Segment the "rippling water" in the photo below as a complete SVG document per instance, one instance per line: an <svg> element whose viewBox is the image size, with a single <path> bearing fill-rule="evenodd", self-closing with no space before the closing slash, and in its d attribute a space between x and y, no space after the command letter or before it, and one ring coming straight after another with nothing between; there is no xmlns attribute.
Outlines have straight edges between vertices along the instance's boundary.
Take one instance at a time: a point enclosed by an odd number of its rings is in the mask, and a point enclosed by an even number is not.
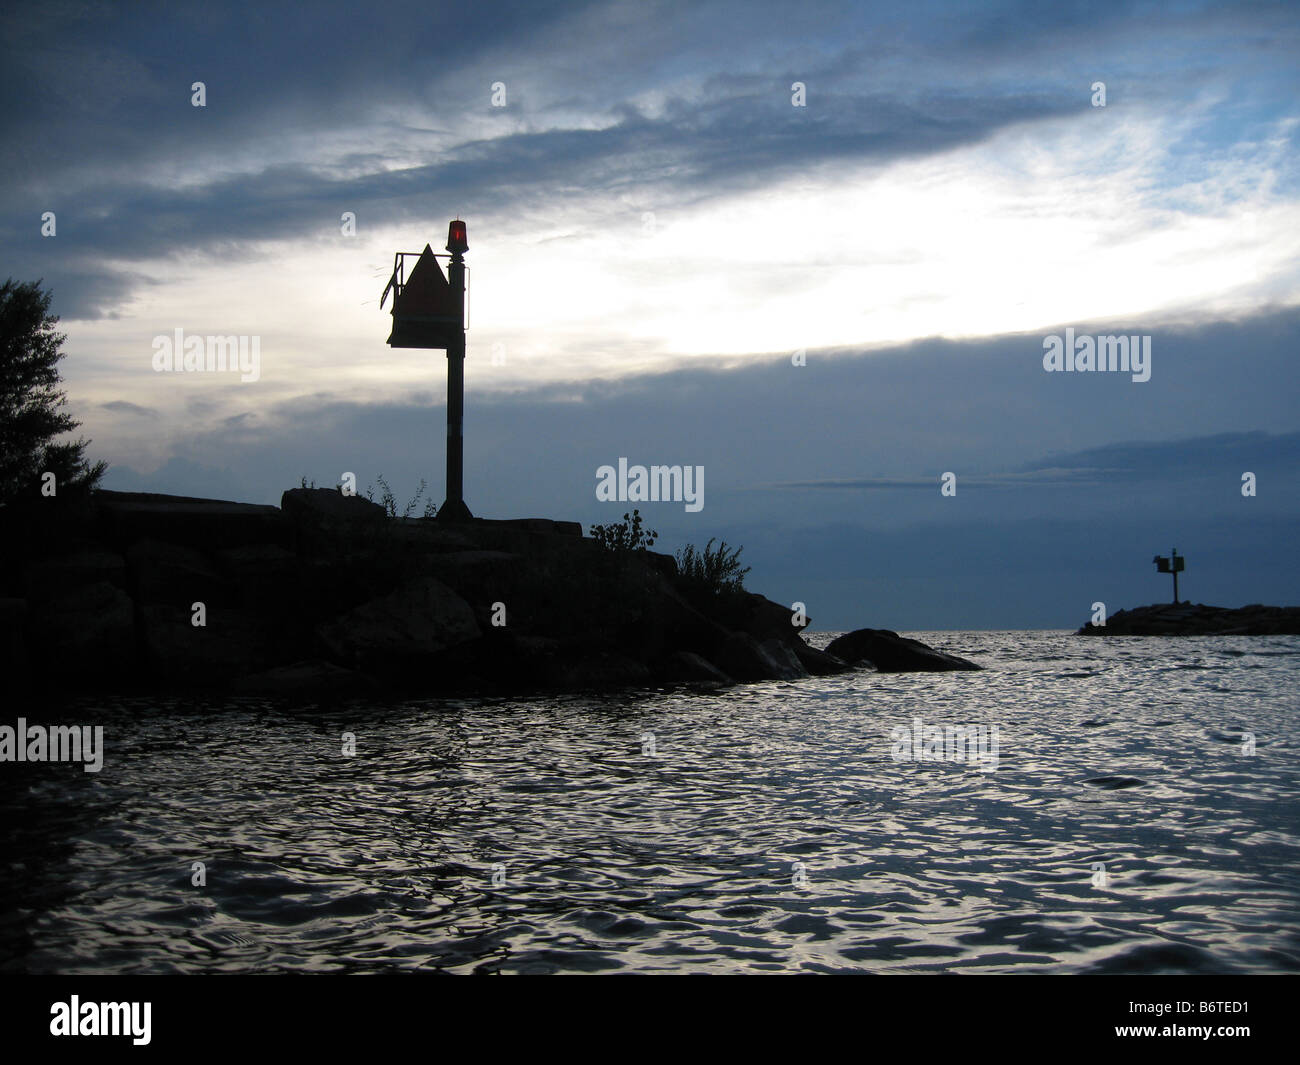
<svg viewBox="0 0 1300 1065"><path fill-rule="evenodd" d="M259 699L224 702L82 701L59 711L58 722L105 725L106 762L98 775L71 765L0 764L5 830L0 966L9 971L84 973L254 971L716 971L1235 972L1300 971L1300 764L1296 734L1300 637L1086 639L1049 631L913 634L986 665L985 673L886 675L865 672L701 693L687 690L524 701L430 701L292 709ZM950 762L894 761L890 728L924 724L998 726L997 770ZM190 884L194 861L206 863L207 886ZM356 735L356 757L341 754L342 733Z"/></svg>

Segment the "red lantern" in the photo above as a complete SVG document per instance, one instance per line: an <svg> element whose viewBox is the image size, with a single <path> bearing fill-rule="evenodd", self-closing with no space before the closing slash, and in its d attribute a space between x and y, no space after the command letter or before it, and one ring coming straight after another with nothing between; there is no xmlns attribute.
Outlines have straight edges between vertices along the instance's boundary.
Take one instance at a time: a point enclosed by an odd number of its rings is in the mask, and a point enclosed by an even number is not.
<svg viewBox="0 0 1300 1065"><path fill-rule="evenodd" d="M449 235L446 250L454 254L464 254L468 249L466 222L456 219L449 222Z"/></svg>

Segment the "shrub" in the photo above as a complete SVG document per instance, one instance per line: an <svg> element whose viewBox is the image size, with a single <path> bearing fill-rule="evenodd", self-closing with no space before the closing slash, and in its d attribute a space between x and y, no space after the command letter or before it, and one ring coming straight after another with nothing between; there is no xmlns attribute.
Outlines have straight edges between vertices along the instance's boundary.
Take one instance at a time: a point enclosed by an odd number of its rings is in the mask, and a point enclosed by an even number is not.
<svg viewBox="0 0 1300 1065"><path fill-rule="evenodd" d="M715 548L712 537L701 551L693 545L688 545L677 553L676 558L680 578L695 589L717 595L743 591L743 579L752 567L741 567L738 560L742 547L730 549L724 540Z"/></svg>
<svg viewBox="0 0 1300 1065"><path fill-rule="evenodd" d="M630 515L625 513L622 522L591 526L591 534L598 544L607 550L620 554L636 551L643 551L653 546L658 536L655 530L643 530L641 517L637 508Z"/></svg>
<svg viewBox="0 0 1300 1065"><path fill-rule="evenodd" d="M398 517L396 498L391 487L383 475L379 474L376 478L382 490L380 503L389 519ZM414 497L405 505L401 517L410 518L416 510L427 489L427 481L421 478ZM436 507L431 498L426 500L422 517L431 518L436 517ZM367 486L366 497L369 501L374 502L374 486ZM342 491L342 485L336 485L337 490ZM307 487L305 476L302 487ZM313 481L311 487L316 487Z"/></svg>

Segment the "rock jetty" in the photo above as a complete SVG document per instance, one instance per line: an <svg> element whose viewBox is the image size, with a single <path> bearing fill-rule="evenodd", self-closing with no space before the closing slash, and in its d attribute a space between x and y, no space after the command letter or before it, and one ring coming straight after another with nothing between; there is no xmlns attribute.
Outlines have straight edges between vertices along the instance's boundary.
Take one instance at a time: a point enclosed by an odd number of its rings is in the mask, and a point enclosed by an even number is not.
<svg viewBox="0 0 1300 1065"><path fill-rule="evenodd" d="M1278 607L1255 604L1237 608L1229 608L1187 603L1153 605L1120 611L1107 618L1104 625L1086 624L1077 631L1078 635L1103 636L1136 635L1169 635L1190 636L1213 635L1261 635L1300 634L1300 607Z"/></svg>
<svg viewBox="0 0 1300 1065"><path fill-rule="evenodd" d="M840 651L820 651L805 641L790 609L750 592L717 593L682 579L673 557L651 551L611 552L583 534L578 523L533 519L455 523L389 517L377 503L329 489L300 488L285 492L279 507L186 497L100 491L72 499L30 501L0 509L0 544L9 563L0 573L0 667L31 694L69 689L154 692L212 689L267 695L355 695L381 691L421 694L512 693L674 684L727 684L837 673L869 663L882 670L979 668L884 630L861 630L837 641Z"/></svg>

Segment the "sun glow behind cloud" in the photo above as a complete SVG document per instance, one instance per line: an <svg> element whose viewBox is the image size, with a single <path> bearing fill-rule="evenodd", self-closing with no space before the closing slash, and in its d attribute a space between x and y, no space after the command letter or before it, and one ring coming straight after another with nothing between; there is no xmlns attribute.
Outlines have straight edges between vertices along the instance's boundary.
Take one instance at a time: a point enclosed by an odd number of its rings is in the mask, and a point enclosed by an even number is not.
<svg viewBox="0 0 1300 1065"><path fill-rule="evenodd" d="M663 368L681 359L895 343L926 336L970 337L1037 330L1085 319L1151 320L1179 313L1232 313L1296 299L1300 250L1300 203L1273 192L1275 151L1267 142L1215 159L1209 172L1181 185L1167 149L1178 130L1156 117L1100 113L1009 128L979 145L881 166L830 164L749 191L649 210L618 193L562 203L541 214L465 210L470 222L471 316L468 375L470 390L513 390L551 381L606 377ZM219 396L222 406L247 410L295 396L322 393L375 402L421 391L442 394L442 353L386 348L389 314L377 306L395 250L418 250L426 240L440 251L452 205L430 205L427 223L369 230L363 213L354 239L340 236L332 205L322 207L321 237L305 242L267 241L240 249L237 261L212 256L132 265L151 280L115 321L67 322L71 347L82 354L68 374L79 395L100 402L123 398L173 413L198 392ZM258 384L152 373L150 339L179 327L189 333L260 334L263 366ZM1191 201L1196 211L1169 206Z"/></svg>

